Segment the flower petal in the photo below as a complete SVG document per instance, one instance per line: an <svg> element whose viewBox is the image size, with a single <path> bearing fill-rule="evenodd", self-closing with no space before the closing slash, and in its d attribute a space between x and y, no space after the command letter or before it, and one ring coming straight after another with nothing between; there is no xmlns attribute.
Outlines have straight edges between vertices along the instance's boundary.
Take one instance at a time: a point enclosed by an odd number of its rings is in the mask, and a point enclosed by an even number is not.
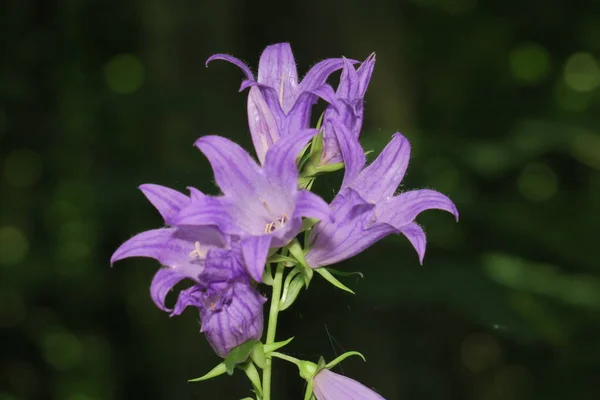
<svg viewBox="0 0 600 400"><path fill-rule="evenodd" d="M150 286L150 291L152 299L159 309L169 312L173 310L166 307L165 302L166 296L177 283L186 278L186 277L174 269L168 268L160 268L154 276L154 277Z"/></svg>
<svg viewBox="0 0 600 400"><path fill-rule="evenodd" d="M364 97L374 69L376 58L375 53L372 53L360 66L357 71L357 75L359 76L359 92L357 93L360 98Z"/></svg>
<svg viewBox="0 0 600 400"><path fill-rule="evenodd" d="M296 200L296 207L294 213L294 217L299 217L314 218L327 221L331 219L331 210L328 204L319 196L307 190L302 190L298 192Z"/></svg>
<svg viewBox="0 0 600 400"><path fill-rule="evenodd" d="M271 87L277 91L280 105L286 113L291 109L295 101L298 84L298 78L295 60L289 43L278 43L269 46L264 50L260 58L259 64L258 77L257 81Z"/></svg>
<svg viewBox="0 0 600 400"><path fill-rule="evenodd" d="M176 303L173 309L172 308L171 316L181 315L185 309L189 306L197 307L199 308L203 306L203 287L199 285L194 285L181 291L179 295Z"/></svg>
<svg viewBox="0 0 600 400"><path fill-rule="evenodd" d="M248 121L253 143L260 163L263 164L266 152L280 137L280 133L274 116L258 87L250 88L247 106L248 117Z"/></svg>
<svg viewBox="0 0 600 400"><path fill-rule="evenodd" d="M418 254L420 265L421 263L422 266L426 248L426 236L424 231L417 223L411 223L400 229L400 232L406 236L406 237L414 247Z"/></svg>
<svg viewBox="0 0 600 400"><path fill-rule="evenodd" d="M175 190L160 185L152 184L144 184L139 186L139 188L147 198L159 212L167 225L172 223L172 219L181 209L183 207L189 203L190 199L185 195Z"/></svg>
<svg viewBox="0 0 600 400"><path fill-rule="evenodd" d="M412 223L420 212L430 209L440 209L452 213L458 221L458 211L452 201L446 196L436 191L427 189L416 190L403 193L377 205L376 212L378 221L392 225L400 230L407 225Z"/></svg>
<svg viewBox="0 0 600 400"><path fill-rule="evenodd" d="M300 92L314 89L323 85L332 73L342 68L344 64L344 60L341 58L329 58L331 59L326 59L316 64L310 69L302 80L299 86ZM357 63L357 60L347 60L351 63Z"/></svg>
<svg viewBox="0 0 600 400"><path fill-rule="evenodd" d="M351 99L356 98L356 95L359 90L359 86L360 82L357 72L352 64L345 58L343 58L344 65L342 71L340 78L340 82L337 89L336 93L337 97L347 99Z"/></svg>
<svg viewBox="0 0 600 400"><path fill-rule="evenodd" d="M329 132L333 131L336 140L340 150L345 169L344 176L341 188L350 187L358 177L366 162L366 158L363 149L358 140L354 135L352 135L348 128L337 119L331 119L326 122ZM374 181L377 178L373 177Z"/></svg>
<svg viewBox="0 0 600 400"><path fill-rule="evenodd" d="M213 169L216 182L224 194L236 197L253 195L256 191L256 182L263 182L263 176L259 166L245 150L235 143L223 137L212 135L200 137L194 144L202 151L209 161Z"/></svg>
<svg viewBox="0 0 600 400"><path fill-rule="evenodd" d="M265 267L268 252L272 239L270 235L262 235L260 236L250 236L241 240L241 245L244 261L249 274L257 282L262 282L262 278Z"/></svg>
<svg viewBox="0 0 600 400"><path fill-rule="evenodd" d="M309 140L317 133L317 129L308 129L296 133L293 135L288 135L283 137L267 152L265 160L264 171L270 182L274 183L286 188L291 192L295 191L297 186L298 172L296 161L300 152L306 145Z"/></svg>
<svg viewBox="0 0 600 400"><path fill-rule="evenodd" d="M180 226L212 226L217 228L226 234L238 234L240 230L229 211L229 202L223 197L214 197L210 196L196 197L193 196L191 202L178 213L173 219L173 224Z"/></svg>
<svg viewBox="0 0 600 400"><path fill-rule="evenodd" d="M254 76L248 66L243 62L237 58L226 54L215 54L208 58L205 64L208 68L208 64L215 60L223 60L231 63L239 67L242 71L248 80L254 80Z"/></svg>
<svg viewBox="0 0 600 400"><path fill-rule="evenodd" d="M327 369L322 369L313 379L313 390L314 394L318 400L385 400L382 396L360 383L352 379L335 373Z"/></svg>
<svg viewBox="0 0 600 400"><path fill-rule="evenodd" d="M364 198L370 201L379 202L387 197L392 196L402 180L406 171L410 157L410 145L407 139L399 133L396 133L377 158L360 173L352 185Z"/></svg>
<svg viewBox="0 0 600 400"><path fill-rule="evenodd" d="M330 103L332 107L335 107L336 99L335 94L331 86L326 84L311 90L304 91L300 93L292 107L287 113L285 120L285 126L282 130L282 134L292 135L301 130L309 128L311 115L312 107L316 102L317 98L321 98Z"/></svg>

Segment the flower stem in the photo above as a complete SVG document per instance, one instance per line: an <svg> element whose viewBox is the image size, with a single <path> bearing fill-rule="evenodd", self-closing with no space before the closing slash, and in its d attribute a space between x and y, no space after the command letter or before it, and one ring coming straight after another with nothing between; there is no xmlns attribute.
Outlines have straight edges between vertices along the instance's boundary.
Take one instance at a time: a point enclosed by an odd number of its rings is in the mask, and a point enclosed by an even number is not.
<svg viewBox="0 0 600 400"><path fill-rule="evenodd" d="M301 361L301 360L298 359L294 357L281 353L275 351L270 354L274 357L276 357L294 364L299 365Z"/></svg>
<svg viewBox="0 0 600 400"><path fill-rule="evenodd" d="M279 311L284 270L284 263L282 262L277 265L273 284L273 288L270 307L267 334L265 344L270 344L274 343L276 334L277 320ZM262 400L270 400L271 389L272 359L269 355L266 360L266 366L263 370L263 379L262 383L263 387L263 393Z"/></svg>

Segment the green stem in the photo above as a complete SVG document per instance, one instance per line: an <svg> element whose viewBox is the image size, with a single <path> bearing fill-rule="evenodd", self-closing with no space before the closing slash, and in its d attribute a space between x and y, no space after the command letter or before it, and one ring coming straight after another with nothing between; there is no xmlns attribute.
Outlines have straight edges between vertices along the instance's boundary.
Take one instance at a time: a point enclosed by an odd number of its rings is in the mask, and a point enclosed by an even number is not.
<svg viewBox="0 0 600 400"><path fill-rule="evenodd" d="M277 265L273 284L273 288L270 307L267 334L265 344L266 345L274 343L276 334L277 322L281 296L283 275L284 271L284 263L282 262ZM266 365L263 371L263 400L270 400L271 388L272 360L271 356L266 358Z"/></svg>
<svg viewBox="0 0 600 400"><path fill-rule="evenodd" d="M275 351L270 353L271 356L284 360L297 365L302 361L294 357L289 356L285 354L277 352L276 353Z"/></svg>

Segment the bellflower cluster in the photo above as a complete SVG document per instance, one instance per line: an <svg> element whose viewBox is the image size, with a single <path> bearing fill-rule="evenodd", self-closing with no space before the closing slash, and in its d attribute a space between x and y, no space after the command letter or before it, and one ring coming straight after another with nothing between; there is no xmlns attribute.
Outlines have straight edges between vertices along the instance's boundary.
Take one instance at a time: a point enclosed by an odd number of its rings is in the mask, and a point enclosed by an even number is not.
<svg viewBox="0 0 600 400"><path fill-rule="evenodd" d="M353 380L329 370L348 356L361 354L353 351L345 353L328 364L321 359L317 365L277 351L292 340L275 341L278 314L290 307L302 290L308 288L315 272L339 289L353 292L335 277L337 271L328 267L362 252L377 241L391 234L403 234L414 247L422 264L426 245L425 232L414 220L423 210L436 209L447 211L458 219L457 208L447 196L430 189L397 192L409 164L410 144L400 133L395 133L381 153L369 164L359 141L363 120L365 94L375 66L375 53L360 62L342 57L324 60L314 65L300 82L290 44L278 43L267 47L261 55L256 79L248 66L237 58L224 54L213 55L206 61L225 60L239 67L244 75L240 90L248 90L247 108L249 128L257 159L231 140L220 136L202 136L194 144L210 162L219 194L206 194L190 186L188 195L152 183L139 186L142 192L163 218L165 226L137 234L120 246L112 256L111 263L130 257L150 257L161 264L150 285L150 294L157 307L175 316L189 307L199 311L202 332L217 355L225 359L210 372L194 381L209 379L239 369L250 378L256 400L270 400L273 358L278 358L296 364L301 377L307 381L305 400L384 399L378 393ZM343 181L332 201L328 202L309 190L321 174L344 168ZM319 100L326 102L326 108L315 129L310 127L312 106ZM267 332L263 338L265 287L271 286ZM173 306L167 306L167 295L183 280L190 286L178 292ZM332 74L342 70L336 90L327 82Z"/></svg>

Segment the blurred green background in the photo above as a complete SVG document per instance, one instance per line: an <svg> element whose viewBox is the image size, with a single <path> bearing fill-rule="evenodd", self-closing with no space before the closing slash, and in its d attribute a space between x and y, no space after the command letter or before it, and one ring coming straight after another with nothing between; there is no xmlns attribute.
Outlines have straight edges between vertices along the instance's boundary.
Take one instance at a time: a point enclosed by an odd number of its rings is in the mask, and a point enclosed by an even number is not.
<svg viewBox="0 0 600 400"><path fill-rule="evenodd" d="M301 74L318 60L342 55L360 60L377 51L375 72L366 99L366 117L362 138L365 148L380 151L395 131L402 131L413 144L413 156L403 188L435 188L455 199L462 216L457 225L448 214L429 210L417 219L427 229L429 244L423 267L405 238L390 237L338 268L364 272L364 279L345 279L358 295L349 296L317 280L280 319L279 338L297 336L286 352L315 361L353 349L363 351L369 363L350 358L338 370L376 389L388 399L600 399L600 267L597 253L600 222L600 97L600 3L596 1L389 0L370 3L358 0L277 2L165 0L7 0L0 7L0 385L0 400L207 399L238 399L251 394L243 373L191 385L185 380L202 375L219 362L199 333L198 315L191 310L173 319L153 305L147 289L158 264L146 259L125 260L111 269L108 258L118 245L137 232L157 227L163 221L135 187L142 183L156 183L182 190L189 185L216 194L209 164L191 143L204 134L225 135L251 149L245 113L246 93L237 93L242 75L235 67L218 62L205 69L204 60L216 51L235 54L255 67L264 46L279 41L291 41ZM304 388L295 368L279 362L275 374L277 399L300 399ZM325 178L320 185L328 196L335 190L335 179Z"/></svg>

